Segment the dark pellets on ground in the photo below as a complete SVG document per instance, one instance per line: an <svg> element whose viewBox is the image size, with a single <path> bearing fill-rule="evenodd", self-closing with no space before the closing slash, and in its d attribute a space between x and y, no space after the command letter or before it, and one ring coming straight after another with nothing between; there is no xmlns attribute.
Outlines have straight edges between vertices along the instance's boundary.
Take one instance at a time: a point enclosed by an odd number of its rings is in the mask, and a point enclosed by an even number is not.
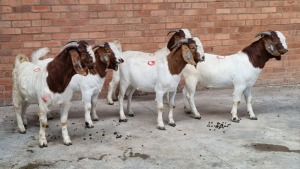
<svg viewBox="0 0 300 169"><path fill-rule="evenodd" d="M92 136L92 134L89 134L89 136Z"/></svg>
<svg viewBox="0 0 300 169"><path fill-rule="evenodd" d="M118 133L116 132L112 133L115 135Z"/></svg>
<svg viewBox="0 0 300 169"><path fill-rule="evenodd" d="M86 138L83 138L83 140L86 140Z"/></svg>

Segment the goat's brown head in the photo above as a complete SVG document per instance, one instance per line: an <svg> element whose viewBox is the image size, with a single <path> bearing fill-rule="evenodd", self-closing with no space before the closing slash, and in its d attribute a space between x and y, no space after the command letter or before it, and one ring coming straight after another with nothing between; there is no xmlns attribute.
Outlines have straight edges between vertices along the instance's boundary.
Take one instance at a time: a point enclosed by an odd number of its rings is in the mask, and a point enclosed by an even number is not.
<svg viewBox="0 0 300 169"><path fill-rule="evenodd" d="M262 37L264 43L265 49L274 57L272 58L276 58L276 60L281 60L281 55L283 55L287 52L288 52L286 41L286 39L283 34L279 31L275 31L269 30L270 31L266 31L257 33L255 37L260 36Z"/></svg>
<svg viewBox="0 0 300 169"><path fill-rule="evenodd" d="M172 48L177 41L178 43L178 40L186 38L192 38L189 30L187 29L177 29L175 30L169 31L169 34L168 32L167 36L171 33L175 32L172 36L168 42L167 47L171 52Z"/></svg>
<svg viewBox="0 0 300 169"><path fill-rule="evenodd" d="M118 64L123 63L124 61L122 58L122 54L120 50L118 49L117 45L119 45L119 42L117 41L113 41L115 42L110 42L108 43L106 42L102 44L96 45L93 48L93 50L95 54L97 62L101 62L105 64L106 64L106 68L109 69L118 70Z"/></svg>
<svg viewBox="0 0 300 169"><path fill-rule="evenodd" d="M68 52L71 57L72 63L76 73L83 75L87 75L88 71L88 69L93 69L95 66L95 57L94 53L91 48L86 41L80 40L82 41L71 41L65 45L62 49L62 52Z"/></svg>
<svg viewBox="0 0 300 169"><path fill-rule="evenodd" d="M196 66L196 65L201 59L200 55L197 50L197 46L195 41L191 38L187 38L189 39L181 39L178 41L176 43L172 48L172 50L170 53L167 57L169 70L172 75L179 74L181 74L180 73L186 65L186 64L190 64Z"/></svg>

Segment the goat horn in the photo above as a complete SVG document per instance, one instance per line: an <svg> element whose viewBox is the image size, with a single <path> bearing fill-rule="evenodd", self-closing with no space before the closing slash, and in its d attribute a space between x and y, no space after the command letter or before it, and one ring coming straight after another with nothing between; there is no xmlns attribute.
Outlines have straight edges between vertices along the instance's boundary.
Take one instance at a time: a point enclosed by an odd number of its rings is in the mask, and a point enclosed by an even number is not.
<svg viewBox="0 0 300 169"><path fill-rule="evenodd" d="M264 35L271 36L271 32L267 31L263 31L258 33L254 36L256 37Z"/></svg>
<svg viewBox="0 0 300 169"><path fill-rule="evenodd" d="M188 43L188 39L186 38L182 39L181 39L176 42L171 48L172 50L175 46L180 45L183 43Z"/></svg>
<svg viewBox="0 0 300 169"><path fill-rule="evenodd" d="M79 45L77 41L70 41L63 47L62 47L61 51L62 51L70 47L78 47Z"/></svg>
<svg viewBox="0 0 300 169"><path fill-rule="evenodd" d="M102 44L95 45L93 48L93 49L97 47L104 47L104 43L100 43Z"/></svg>
<svg viewBox="0 0 300 169"><path fill-rule="evenodd" d="M167 37L170 33L175 32L177 33L181 30L179 29L174 29L176 30L172 30L168 32Z"/></svg>

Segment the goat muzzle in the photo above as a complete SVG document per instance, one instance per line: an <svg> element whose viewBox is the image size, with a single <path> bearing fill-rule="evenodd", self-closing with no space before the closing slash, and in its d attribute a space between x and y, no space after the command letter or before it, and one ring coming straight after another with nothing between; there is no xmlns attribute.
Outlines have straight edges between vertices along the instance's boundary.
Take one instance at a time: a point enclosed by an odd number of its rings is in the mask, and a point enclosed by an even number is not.
<svg viewBox="0 0 300 169"><path fill-rule="evenodd" d="M90 69L95 69L96 65L96 63L92 63L87 66L89 70Z"/></svg>

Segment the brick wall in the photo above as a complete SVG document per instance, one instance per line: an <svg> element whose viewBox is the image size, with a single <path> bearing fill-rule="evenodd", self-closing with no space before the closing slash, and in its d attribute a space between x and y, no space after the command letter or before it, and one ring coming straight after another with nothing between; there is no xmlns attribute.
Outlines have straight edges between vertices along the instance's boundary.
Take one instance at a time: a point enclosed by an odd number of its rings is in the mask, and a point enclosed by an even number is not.
<svg viewBox="0 0 300 169"><path fill-rule="evenodd" d="M0 0L0 19L0 105L9 105L11 101L12 80L11 74L15 57L18 53L30 54L34 50L41 47L50 47L52 55L56 54L62 45L71 40L85 39L91 44L118 39L122 42L124 50L139 50L153 52L157 49L163 47L168 39L166 35L169 30L180 28L188 28L194 36L200 37L206 52L220 54L218 55L230 54L241 49L253 41L253 37L258 31L267 30L281 30L286 37L289 48L288 54L283 57L282 61L273 61L268 62L256 85L269 85L292 84L300 83L300 2L296 0L230 0L144 0ZM111 74L110 73L103 89L105 94Z"/></svg>

